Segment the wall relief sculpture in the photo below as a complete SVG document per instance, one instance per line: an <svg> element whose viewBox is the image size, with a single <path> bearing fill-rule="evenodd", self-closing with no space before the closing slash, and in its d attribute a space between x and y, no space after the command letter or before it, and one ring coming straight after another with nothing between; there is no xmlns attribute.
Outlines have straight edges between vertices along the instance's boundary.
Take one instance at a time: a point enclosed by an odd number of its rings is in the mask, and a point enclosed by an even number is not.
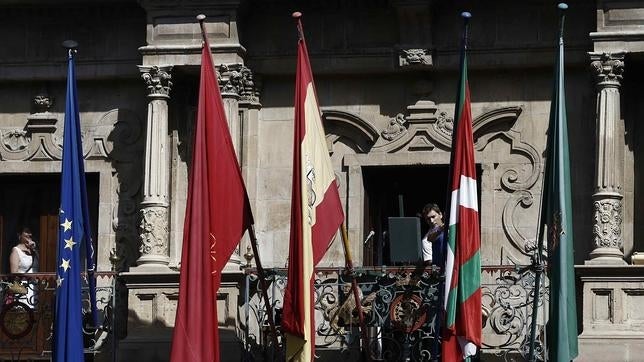
<svg viewBox="0 0 644 362"><path fill-rule="evenodd" d="M401 112L395 116L395 117L391 119L387 127L381 132L381 136L388 141L392 141L402 136L407 131L407 127L405 126L406 122L405 116Z"/></svg>
<svg viewBox="0 0 644 362"><path fill-rule="evenodd" d="M14 129L2 131L2 143L9 151L14 152L20 151L25 149L29 145L31 138L26 130L22 129Z"/></svg>
<svg viewBox="0 0 644 362"><path fill-rule="evenodd" d="M411 66L415 67L422 66L427 67L432 66L433 62L432 61L431 50L427 49L419 48L411 48L407 49L401 49L399 53L399 67L407 67Z"/></svg>
<svg viewBox="0 0 644 362"><path fill-rule="evenodd" d="M62 139L63 115L54 114L48 111L52 101L44 95L39 95L34 98L35 107L39 112L28 115L26 124L23 129L18 128L0 129L1 140L0 147L0 159L8 161L56 161L62 159ZM83 154L85 159L110 159L113 146L110 137L114 124L105 122L106 115L114 111L109 111L102 116L88 122L81 117L81 134Z"/></svg>

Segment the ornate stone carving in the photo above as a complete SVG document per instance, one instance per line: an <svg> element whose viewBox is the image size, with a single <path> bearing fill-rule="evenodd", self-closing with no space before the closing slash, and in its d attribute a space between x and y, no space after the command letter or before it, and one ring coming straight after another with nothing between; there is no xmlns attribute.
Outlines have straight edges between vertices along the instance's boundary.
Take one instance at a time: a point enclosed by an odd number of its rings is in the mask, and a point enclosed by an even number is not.
<svg viewBox="0 0 644 362"><path fill-rule="evenodd" d="M613 248L622 250L623 242L621 230L622 222L622 201L615 199L606 199L594 201L594 225L593 229L594 243L596 248Z"/></svg>
<svg viewBox="0 0 644 362"><path fill-rule="evenodd" d="M54 102L53 98L46 94L39 94L34 97L33 102L33 103L36 113L39 113L48 112L51 107L53 106Z"/></svg>
<svg viewBox="0 0 644 362"><path fill-rule="evenodd" d="M524 208L529 208L533 203L534 198L531 192L525 190L521 190L512 194L504 206L502 214L502 226L511 244L524 255L529 255L533 254L536 248L536 244L535 239L529 239L520 233L514 222L514 216L517 206L520 205Z"/></svg>
<svg viewBox="0 0 644 362"><path fill-rule="evenodd" d="M139 251L144 255L160 255L167 256L168 246L168 221L167 208L163 207L148 207L141 210L140 234L141 240L141 245Z"/></svg>
<svg viewBox="0 0 644 362"><path fill-rule="evenodd" d="M591 53L591 68L593 71L598 86L619 86L621 82L624 69L624 53Z"/></svg>
<svg viewBox="0 0 644 362"><path fill-rule="evenodd" d="M171 75L172 66L139 66L139 70L142 72L141 76L146 85L149 92L149 96L156 97L160 96L164 97L168 97L172 86Z"/></svg>
<svg viewBox="0 0 644 362"><path fill-rule="evenodd" d="M217 75L222 94L223 93L232 94L240 96L241 100L252 102L259 102L259 95L257 91L251 70L242 64L221 64L217 70Z"/></svg>
<svg viewBox="0 0 644 362"><path fill-rule="evenodd" d="M428 49L415 48L413 49L401 49L399 55L399 66L403 67L410 66L432 66L432 60L431 51Z"/></svg>
<svg viewBox="0 0 644 362"><path fill-rule="evenodd" d="M381 133L382 137L388 141L392 141L396 139L401 137L403 134L407 132L406 121L405 116L401 113L397 113L396 117L392 118L387 126Z"/></svg>
<svg viewBox="0 0 644 362"><path fill-rule="evenodd" d="M449 117L446 112L442 111L444 112L440 112L437 118L437 122L434 125L434 129L439 133L443 135L447 138L451 139L453 131L453 126L454 124L453 117Z"/></svg>
<svg viewBox="0 0 644 362"><path fill-rule="evenodd" d="M31 140L26 130L16 129L11 130L2 131L2 141L6 148L12 151L19 151L24 149L27 147Z"/></svg>

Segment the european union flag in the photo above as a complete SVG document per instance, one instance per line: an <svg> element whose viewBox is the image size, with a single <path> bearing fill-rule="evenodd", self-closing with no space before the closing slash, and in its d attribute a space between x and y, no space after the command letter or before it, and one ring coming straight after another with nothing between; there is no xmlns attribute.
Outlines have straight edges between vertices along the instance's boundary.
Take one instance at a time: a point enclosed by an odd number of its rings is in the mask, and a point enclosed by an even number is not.
<svg viewBox="0 0 644 362"><path fill-rule="evenodd" d="M96 323L96 303L94 273L94 252L90 229L85 177L76 86L74 58L76 43L68 41L63 44L68 50L68 68L66 106L65 111L62 165L61 200L59 215L59 226L57 256L57 271L56 310L54 318L54 329L53 360L60 362L84 361L81 291L81 276L82 264L80 251L81 245L85 245L91 308L93 318Z"/></svg>

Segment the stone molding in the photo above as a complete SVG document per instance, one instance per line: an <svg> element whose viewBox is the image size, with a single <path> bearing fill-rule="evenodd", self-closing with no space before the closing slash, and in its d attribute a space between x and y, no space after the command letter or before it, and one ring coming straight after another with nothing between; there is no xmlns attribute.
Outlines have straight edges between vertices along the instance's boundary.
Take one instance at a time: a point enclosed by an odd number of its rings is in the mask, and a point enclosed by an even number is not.
<svg viewBox="0 0 644 362"><path fill-rule="evenodd" d="M373 127L371 123L354 114L345 111L333 110L322 110L322 118L327 134L327 139L331 153L333 150L333 145L342 135L350 139L355 152L360 153L368 153L380 136L380 134L377 129Z"/></svg>

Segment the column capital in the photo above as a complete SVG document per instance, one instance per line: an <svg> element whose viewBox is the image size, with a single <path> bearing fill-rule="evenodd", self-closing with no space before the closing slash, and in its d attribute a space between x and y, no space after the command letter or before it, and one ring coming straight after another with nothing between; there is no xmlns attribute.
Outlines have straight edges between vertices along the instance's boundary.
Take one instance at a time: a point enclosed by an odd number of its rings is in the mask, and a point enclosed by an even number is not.
<svg viewBox="0 0 644 362"><path fill-rule="evenodd" d="M173 66L158 66L138 66L141 76L147 87L149 93L148 96L155 98L169 98L169 94L172 86L171 78L171 73Z"/></svg>
<svg viewBox="0 0 644 362"><path fill-rule="evenodd" d="M624 68L624 52L607 53L605 52L590 52L591 68L595 77L597 86L601 88L606 87L620 87L623 76L622 76Z"/></svg>
<svg viewBox="0 0 644 362"><path fill-rule="evenodd" d="M239 63L233 64L222 64L217 67L217 75L221 91L223 96L238 96L243 101L255 103L259 101L259 94L254 80L252 71L244 65Z"/></svg>

